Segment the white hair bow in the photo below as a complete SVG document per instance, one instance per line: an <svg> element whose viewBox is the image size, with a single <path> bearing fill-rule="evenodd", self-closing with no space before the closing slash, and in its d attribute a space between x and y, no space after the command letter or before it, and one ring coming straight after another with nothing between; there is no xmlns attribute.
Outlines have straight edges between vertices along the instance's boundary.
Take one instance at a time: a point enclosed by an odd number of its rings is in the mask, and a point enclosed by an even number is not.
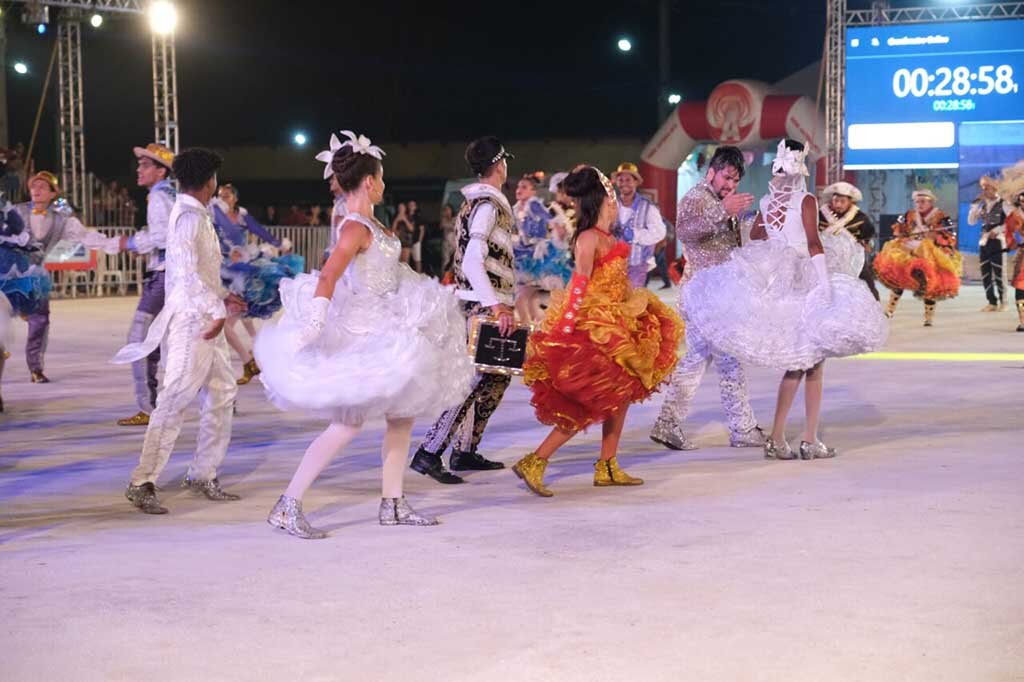
<svg viewBox="0 0 1024 682"><path fill-rule="evenodd" d="M325 166L323 174L323 180L329 179L332 174L332 164L334 153L343 146L335 134L332 133L329 145L329 149L319 152L315 157L316 160L323 162Z"/></svg>
<svg viewBox="0 0 1024 682"><path fill-rule="evenodd" d="M809 173L805 164L805 158L807 154L807 149L800 151L789 149L786 145L785 139L779 141L777 148L777 155L773 162L772 167L773 174L798 175L808 176Z"/></svg>
<svg viewBox="0 0 1024 682"><path fill-rule="evenodd" d="M385 154L381 148L371 144L371 140L363 135L356 135L353 131L343 130L340 132L350 139L343 143L340 147L351 147L353 151L357 153L370 155L379 160L381 160Z"/></svg>

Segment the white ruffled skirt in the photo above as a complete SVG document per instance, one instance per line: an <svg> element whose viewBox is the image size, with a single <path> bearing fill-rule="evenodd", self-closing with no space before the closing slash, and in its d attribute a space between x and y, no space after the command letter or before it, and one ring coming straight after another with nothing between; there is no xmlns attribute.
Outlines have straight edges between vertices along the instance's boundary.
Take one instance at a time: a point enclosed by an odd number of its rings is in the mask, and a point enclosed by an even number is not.
<svg viewBox="0 0 1024 682"><path fill-rule="evenodd" d="M807 369L830 357L843 357L879 350L888 337L888 322L865 284L858 276L864 262L864 250L848 233L843 231L838 234L822 233L832 293L830 303L816 287L818 276L808 257L791 248L782 240L757 241L736 250L726 263L697 272L683 289L682 301L687 321L718 350L749 364L786 370Z"/></svg>
<svg viewBox="0 0 1024 682"><path fill-rule="evenodd" d="M310 306L318 281L317 274L304 274L280 282L284 313L278 321L264 324L255 341L254 352L269 399L280 409L297 411L356 426L369 418L435 416L462 402L469 392L475 369L466 347L466 322L455 294L432 279L402 268L398 291L384 295L351 291L342 280L338 282L322 336L313 344L298 351L297 337L308 321Z"/></svg>

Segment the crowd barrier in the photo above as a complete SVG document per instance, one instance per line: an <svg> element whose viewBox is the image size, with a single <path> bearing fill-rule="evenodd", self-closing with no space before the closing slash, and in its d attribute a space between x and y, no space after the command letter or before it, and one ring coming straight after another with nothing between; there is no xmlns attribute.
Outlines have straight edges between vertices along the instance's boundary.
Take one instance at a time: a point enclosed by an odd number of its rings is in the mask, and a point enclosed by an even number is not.
<svg viewBox="0 0 1024 682"><path fill-rule="evenodd" d="M145 275L146 257L124 252L114 255L108 255L96 251L94 265L90 262L79 267L57 270L53 272L54 283L52 297L57 298L96 297L112 295L138 295ZM305 258L307 272L320 267L323 254L329 244L330 227L326 226L266 226L272 235L280 239L288 238L292 243L294 252ZM132 227L99 227L99 231L108 236L132 235L137 229Z"/></svg>

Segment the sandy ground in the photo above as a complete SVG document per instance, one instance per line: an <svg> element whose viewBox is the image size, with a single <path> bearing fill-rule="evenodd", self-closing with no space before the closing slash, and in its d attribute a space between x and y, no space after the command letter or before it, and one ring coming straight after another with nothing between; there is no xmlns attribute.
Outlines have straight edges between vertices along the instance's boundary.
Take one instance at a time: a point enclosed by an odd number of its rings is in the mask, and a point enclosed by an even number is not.
<svg viewBox="0 0 1024 682"><path fill-rule="evenodd" d="M273 530L263 521L321 423L275 412L255 384L242 389L231 449L220 478L243 501L214 504L177 490L196 434L193 414L161 483L169 516L137 514L121 495L144 432L112 423L133 412L128 368L106 365L124 337L135 301L108 299L55 302L47 385L31 385L20 355L26 329L19 323L3 387L8 412L0 418L0 677L4 680L709 680L1024 680L1024 440L1019 420L1024 361L951 362L848 359L828 363L823 438L842 452L832 461L770 462L757 451L729 449L713 373L700 391L692 423L701 450L680 454L658 448L646 438L662 398L632 408L623 442L622 463L648 483L636 489L596 489L590 484L597 432L573 440L548 470L554 499L532 497L509 471L472 474L468 485L444 487L409 471L406 492L417 507L444 518L439 528L382 528L377 524L380 424L371 425L313 488L305 501L312 520L332 533L325 542L300 541ZM897 314L888 351L1024 351L1012 312L982 315L982 292L971 286L957 300L940 304L936 328L921 328L921 302L906 298ZM534 421L524 386L515 383L483 442L487 454L510 464L540 441L545 431ZM754 407L763 424L771 419L777 373L753 371ZM789 434L796 439L803 418L798 401Z"/></svg>

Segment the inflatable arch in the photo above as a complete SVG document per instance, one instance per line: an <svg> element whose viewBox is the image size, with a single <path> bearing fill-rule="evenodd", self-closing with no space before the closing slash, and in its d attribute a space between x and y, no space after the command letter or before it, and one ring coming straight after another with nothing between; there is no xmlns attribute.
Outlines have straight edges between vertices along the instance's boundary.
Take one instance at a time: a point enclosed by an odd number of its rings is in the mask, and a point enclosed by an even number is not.
<svg viewBox="0 0 1024 682"><path fill-rule="evenodd" d="M685 102L679 105L644 148L639 166L644 180L642 188L652 190L663 216L675 217L678 168L699 143L730 144L742 149L762 147L784 137L805 141L811 158L815 159L816 185L824 184L824 148L825 126L824 118L811 99L805 96L778 94L768 84L747 80L728 80L714 89L706 102Z"/></svg>

